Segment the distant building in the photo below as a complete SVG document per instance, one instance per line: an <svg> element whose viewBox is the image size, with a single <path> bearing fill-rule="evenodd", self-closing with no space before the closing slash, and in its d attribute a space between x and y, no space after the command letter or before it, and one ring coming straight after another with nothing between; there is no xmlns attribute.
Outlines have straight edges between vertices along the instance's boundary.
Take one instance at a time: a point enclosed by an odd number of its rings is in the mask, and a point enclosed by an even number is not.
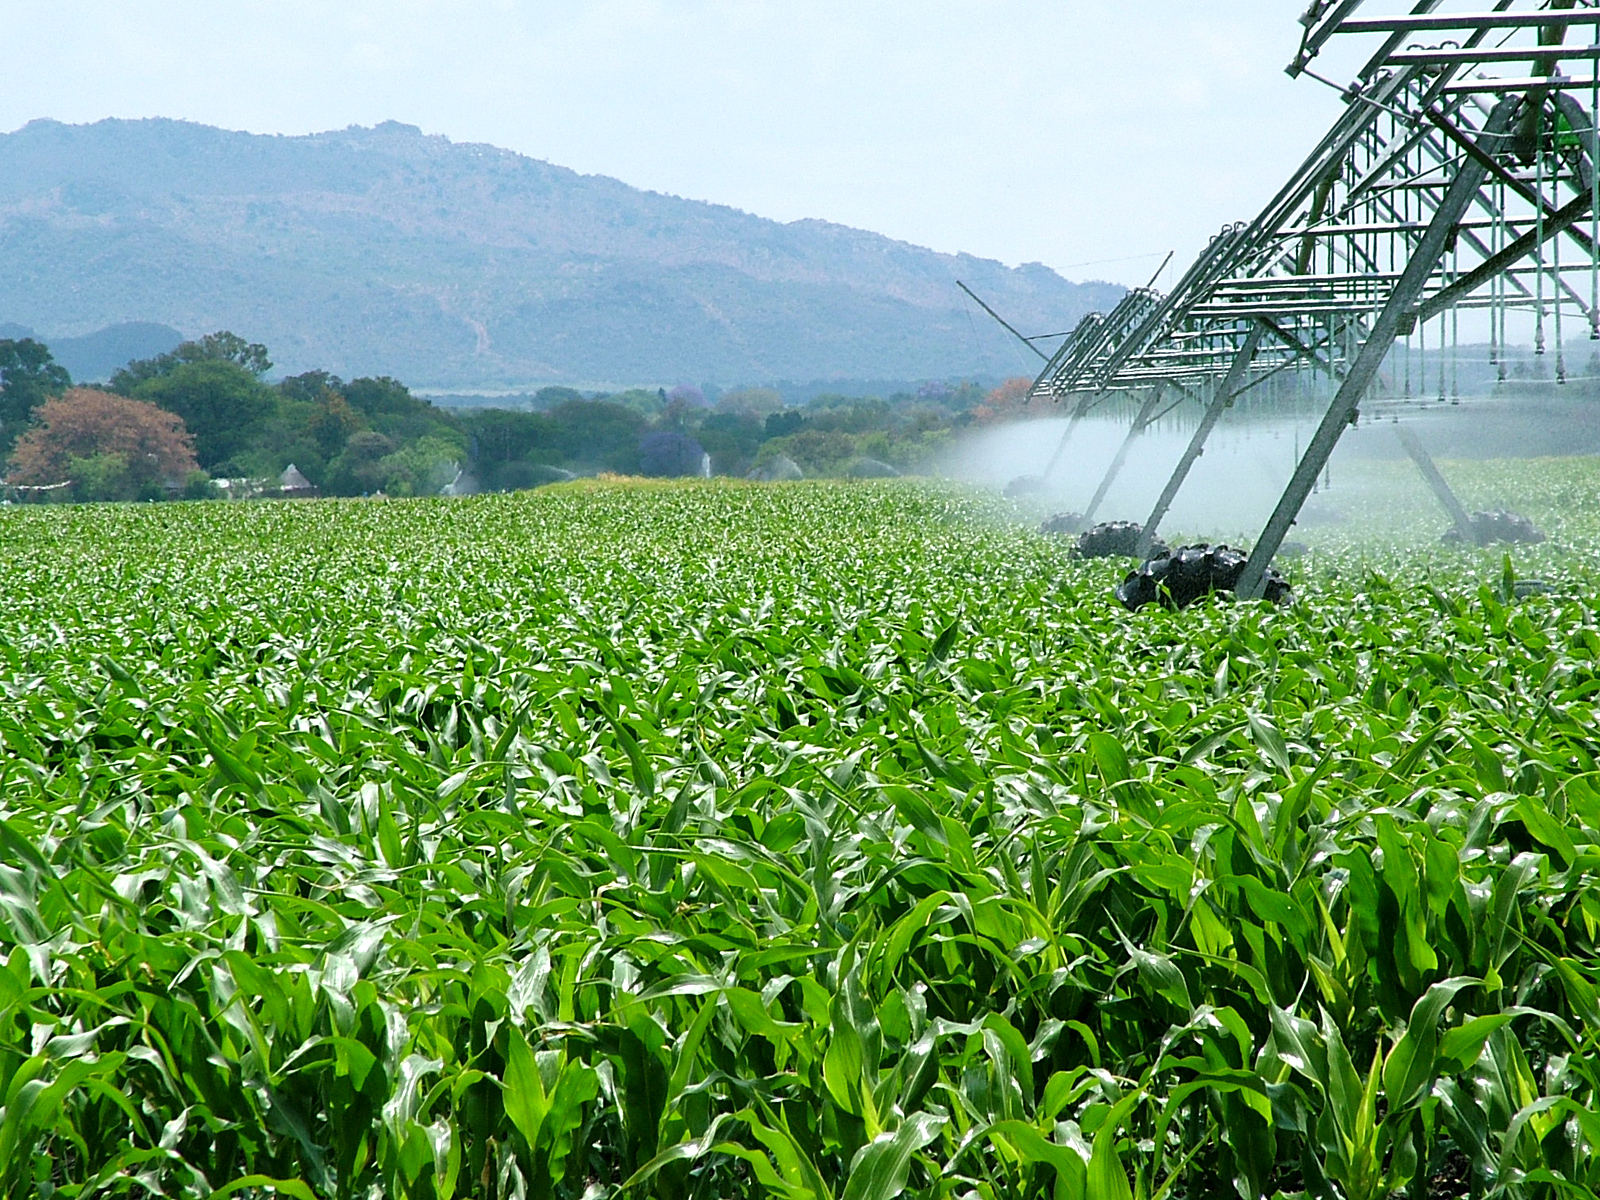
<svg viewBox="0 0 1600 1200"><path fill-rule="evenodd" d="M315 498L318 494L318 490L292 462L285 468L280 477L280 494L285 498Z"/></svg>
<svg viewBox="0 0 1600 1200"><path fill-rule="evenodd" d="M220 491L224 498L232 500L255 499L260 498L272 490L273 484L272 479L256 479L244 477L214 479L213 483Z"/></svg>

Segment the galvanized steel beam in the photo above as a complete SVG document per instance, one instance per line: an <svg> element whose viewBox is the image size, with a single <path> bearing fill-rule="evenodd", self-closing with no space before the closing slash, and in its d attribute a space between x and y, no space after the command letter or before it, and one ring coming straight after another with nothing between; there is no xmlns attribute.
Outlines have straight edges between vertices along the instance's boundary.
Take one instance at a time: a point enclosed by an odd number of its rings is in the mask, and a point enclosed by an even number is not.
<svg viewBox="0 0 1600 1200"><path fill-rule="evenodd" d="M1311 440L1299 465L1251 552L1236 589L1238 596L1254 599L1261 596L1267 570L1343 432L1355 418L1359 404L1394 342L1402 317L1409 314L1443 254L1456 220L1468 209L1488 172L1482 162L1468 157L1439 207L1384 307ZM1521 101L1507 98L1498 104L1486 124L1479 144L1490 154L1498 153L1509 136L1505 131Z"/></svg>
<svg viewBox="0 0 1600 1200"><path fill-rule="evenodd" d="M1138 546L1139 557L1147 555L1159 526L1196 461L1203 453L1205 444L1224 412L1232 403L1253 361L1265 329L1257 323L1246 337L1244 345L1237 352L1227 375L1214 393L1200 422L1145 522Z"/></svg>

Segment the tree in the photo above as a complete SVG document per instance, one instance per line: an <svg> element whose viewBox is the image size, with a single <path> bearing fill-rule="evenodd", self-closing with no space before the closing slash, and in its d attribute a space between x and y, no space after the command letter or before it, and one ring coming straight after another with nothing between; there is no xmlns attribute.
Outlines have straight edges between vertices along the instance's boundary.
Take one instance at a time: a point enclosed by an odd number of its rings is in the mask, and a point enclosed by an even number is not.
<svg viewBox="0 0 1600 1200"><path fill-rule="evenodd" d="M399 442L412 442L427 436L456 444L456 458L466 458L466 439L454 418L424 398L414 396L402 382L386 377L358 378L343 384L341 391L350 405L371 428Z"/></svg>
<svg viewBox="0 0 1600 1200"><path fill-rule="evenodd" d="M663 388L652 391L641 388L633 388L620 392L612 393L608 395L597 395L592 398L632 409L648 419L654 419L661 414L667 403L666 394Z"/></svg>
<svg viewBox="0 0 1600 1200"><path fill-rule="evenodd" d="M275 396L250 370L230 360L218 358L185 362L166 373L145 380L137 386L133 394L178 415L193 434L200 464L214 473L233 456L247 449L261 422L275 410Z"/></svg>
<svg viewBox="0 0 1600 1200"><path fill-rule="evenodd" d="M358 496L383 490L387 468L382 465L385 459L396 451L396 445L391 439L376 431L368 430L354 434L350 437L342 453L328 465L323 489L333 495Z"/></svg>
<svg viewBox="0 0 1600 1200"><path fill-rule="evenodd" d="M388 376L357 378L342 386L341 390L352 407L370 418L388 415L407 415L428 410L434 407L427 401L414 396L404 384Z"/></svg>
<svg viewBox="0 0 1600 1200"><path fill-rule="evenodd" d="M31 421L34 410L49 397L59 394L72 385L68 372L55 362L47 346L30 338L16 340L0 338L0 445L9 445Z"/></svg>
<svg viewBox="0 0 1600 1200"><path fill-rule="evenodd" d="M781 453L788 456L804 470L808 476L827 476L839 474L847 461L856 456L855 441L849 434L835 430L805 429L798 433L766 442L757 458L758 464L774 454Z"/></svg>
<svg viewBox="0 0 1600 1200"><path fill-rule="evenodd" d="M531 481L540 477L529 468L559 458L555 425L548 416L538 413L500 409L476 409L463 413L459 420L468 437L474 472L485 486L491 489L515 489L531 485Z"/></svg>
<svg viewBox="0 0 1600 1200"><path fill-rule="evenodd" d="M790 410L771 412L766 415L764 423L764 431L767 438L785 437L798 432L807 425L805 415L797 410Z"/></svg>
<svg viewBox="0 0 1600 1200"><path fill-rule="evenodd" d="M806 404L806 429L860 433L885 428L892 419L891 407L883 400L876 397L858 397L833 394L824 394L815 397Z"/></svg>
<svg viewBox="0 0 1600 1200"><path fill-rule="evenodd" d="M672 478L699 475L705 451L695 439L678 430L658 430L645 435L640 444L639 456L641 472L647 476Z"/></svg>
<svg viewBox="0 0 1600 1200"><path fill-rule="evenodd" d="M144 401L79 387L43 403L36 410L37 423L18 442L10 458L8 483L38 486L73 480L75 500L121 500L161 494L167 480L186 484L197 468L193 441L179 416Z"/></svg>
<svg viewBox="0 0 1600 1200"><path fill-rule="evenodd" d="M1014 377L1008 379L987 394L981 403L972 409L972 420L978 424L995 424L1022 419L1029 415L1028 402L1033 380L1027 377Z"/></svg>
<svg viewBox="0 0 1600 1200"><path fill-rule="evenodd" d="M786 403L779 392L771 388L751 387L731 390L722 394L715 405L718 414L750 415L759 418L784 409Z"/></svg>
<svg viewBox="0 0 1600 1200"><path fill-rule="evenodd" d="M272 414L252 431L249 451L232 455L229 464L242 474L259 477L276 476L291 462L314 484L323 487L326 468L342 451L350 436L367 427L367 419L350 405L343 394L344 381L327 371L316 370L285 378L272 387L277 400Z"/></svg>
<svg viewBox="0 0 1600 1200"><path fill-rule="evenodd" d="M708 406L700 389L681 385L668 392L665 404L658 420L661 427L682 431L687 430L701 417Z"/></svg>
<svg viewBox="0 0 1600 1200"><path fill-rule="evenodd" d="M534 403L537 408L547 410L561 404L571 401L582 401L584 397L582 393L570 387L558 386L549 386L538 389L534 397Z"/></svg>
<svg viewBox="0 0 1600 1200"><path fill-rule="evenodd" d="M152 379L170 374L187 364L213 362L230 363L258 379L272 367L265 345L251 343L228 331L218 331L197 340L185 342L169 352L148 360L135 360L112 374L109 390L119 394L133 395L140 385Z"/></svg>
<svg viewBox="0 0 1600 1200"><path fill-rule="evenodd" d="M553 453L555 449L555 429L551 420L543 414L503 409L481 409L469 411L460 419L473 444L475 462L508 462L526 458L537 452Z"/></svg>
<svg viewBox="0 0 1600 1200"><path fill-rule="evenodd" d="M330 391L315 405L307 423L307 432L326 458L331 458L339 453L353 434L361 429L363 423L361 418L338 391Z"/></svg>
<svg viewBox="0 0 1600 1200"><path fill-rule="evenodd" d="M415 496L436 494L454 479L459 468L459 448L454 442L430 436L425 436L402 446L377 464L383 472L383 491L392 496Z"/></svg>
<svg viewBox="0 0 1600 1200"><path fill-rule="evenodd" d="M337 376L323 370L314 370L297 375L284 378L276 384L276 389L285 399L316 403L322 401L331 393L342 393L344 386L343 381Z"/></svg>
<svg viewBox="0 0 1600 1200"><path fill-rule="evenodd" d="M644 417L630 408L604 401L568 401L551 410L549 416L555 426L557 443L566 459L625 473L637 471L639 441L645 422Z"/></svg>
<svg viewBox="0 0 1600 1200"><path fill-rule="evenodd" d="M705 419L696 434L696 438L711 456L714 468L718 473L742 475L747 470L765 435L763 422L750 410L721 411L720 409Z"/></svg>

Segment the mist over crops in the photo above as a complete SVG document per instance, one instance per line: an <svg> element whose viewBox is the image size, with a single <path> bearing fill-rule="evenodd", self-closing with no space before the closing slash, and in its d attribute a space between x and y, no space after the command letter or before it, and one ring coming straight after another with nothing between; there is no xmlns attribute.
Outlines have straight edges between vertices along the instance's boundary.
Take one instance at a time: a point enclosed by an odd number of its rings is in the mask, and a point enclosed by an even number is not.
<svg viewBox="0 0 1600 1200"><path fill-rule="evenodd" d="M995 491L925 483L589 483L459 500L86 506L0 510L0 739L0 1194L357 1197L1179 1198L1593 1195L1600 1182L1598 952L1600 463L1448 463L1469 508L1508 499L1551 534L1514 551L1446 549L1408 465L1361 459L1333 470L1351 522L1305 530L1290 607L1212 600L1181 613L1124 611L1109 594L1127 564L1083 561ZM1276 439L1241 440L1237 461L1284 461Z"/></svg>
<svg viewBox="0 0 1600 1200"><path fill-rule="evenodd" d="M1600 404L1575 386L1567 396L1547 387L1542 395L1501 398L1472 397L1451 405L1427 398L1372 401L1357 426L1345 432L1310 502L1309 522L1368 510L1387 523L1386 505L1403 504L1407 523L1438 519L1438 506L1412 473L1372 471L1369 464L1402 460L1406 455L1393 431L1402 422L1416 430L1434 455L1443 459L1481 460L1600 454ZM1322 413L1309 407L1303 412L1231 412L1215 429L1175 501L1163 526L1184 535L1250 543L1277 503ZM1040 400L1038 417L972 432L960 439L937 465L947 476L999 489L1020 476L1043 476L1070 423L1060 410ZM1188 443L1201 410L1183 405L1138 438L1095 518L1144 521ZM1129 429L1129 413L1091 414L1074 428L1037 502L1049 510L1084 511ZM1516 506L1513 495L1486 500L1492 507Z"/></svg>
<svg viewBox="0 0 1600 1200"><path fill-rule="evenodd" d="M1171 511L1170 527L1236 538L1265 521L1293 470L1295 429L1292 420L1240 429L1220 428L1212 438ZM1000 488L1018 476L1043 475L1069 422L1064 418L1047 418L992 429L968 438L942 466L954 477ZM1103 503L1097 517L1144 520L1189 440L1191 431L1171 422L1151 429L1140 439ZM1089 417L1078 425L1049 480L1048 498L1062 508L1083 511L1127 432L1127 420ZM1315 427L1303 421L1304 437Z"/></svg>

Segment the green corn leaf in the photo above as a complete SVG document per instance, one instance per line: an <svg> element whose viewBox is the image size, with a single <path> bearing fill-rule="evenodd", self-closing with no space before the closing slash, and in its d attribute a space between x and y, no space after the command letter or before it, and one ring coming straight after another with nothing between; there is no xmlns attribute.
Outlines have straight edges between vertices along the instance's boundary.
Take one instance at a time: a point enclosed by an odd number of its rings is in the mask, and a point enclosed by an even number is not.
<svg viewBox="0 0 1600 1200"><path fill-rule="evenodd" d="M881 1134L857 1153L851 1162L841 1200L893 1200L904 1191L913 1155L933 1142L947 1123L945 1118L919 1112L906 1119L897 1130Z"/></svg>
<svg viewBox="0 0 1600 1200"><path fill-rule="evenodd" d="M1454 1053L1442 1052L1440 1024L1445 1008L1463 989L1481 984L1481 979L1458 977L1433 985L1412 1009L1405 1032L1397 1041L1384 1062L1382 1080L1385 1098L1391 1112L1413 1103L1439 1072L1439 1058L1454 1059ZM1484 1029L1485 1038L1490 1030Z"/></svg>
<svg viewBox="0 0 1600 1200"><path fill-rule="evenodd" d="M1270 721L1265 716L1252 712L1247 715L1248 726L1252 737L1264 756L1280 773L1287 774L1291 771L1291 761L1286 744L1282 736Z"/></svg>
<svg viewBox="0 0 1600 1200"><path fill-rule="evenodd" d="M1118 1149L1118 1144L1123 1132L1123 1123L1143 1098L1138 1092L1120 1099L1111 1109L1095 1135L1088 1165L1084 1195L1087 1200L1133 1200L1133 1191Z"/></svg>
<svg viewBox="0 0 1600 1200"><path fill-rule="evenodd" d="M296 1180L276 1179L266 1175L252 1174L237 1178L211 1192L210 1196L218 1198L233 1195L242 1192L254 1192L258 1189L268 1189L274 1194L293 1197L297 1200L320 1200L306 1183Z"/></svg>
<svg viewBox="0 0 1600 1200"><path fill-rule="evenodd" d="M507 1031L507 1051L503 1098L506 1113L529 1147L534 1149L539 1145L545 1122L551 1110L551 1102L531 1051L520 1030L512 1026Z"/></svg>

